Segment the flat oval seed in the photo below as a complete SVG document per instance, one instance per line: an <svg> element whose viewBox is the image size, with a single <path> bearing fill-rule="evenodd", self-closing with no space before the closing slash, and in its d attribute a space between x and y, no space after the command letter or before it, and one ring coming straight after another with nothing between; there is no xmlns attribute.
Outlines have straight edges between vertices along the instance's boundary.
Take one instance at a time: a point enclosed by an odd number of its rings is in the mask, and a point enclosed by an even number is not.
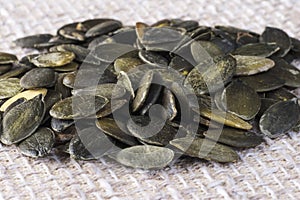
<svg viewBox="0 0 300 200"><path fill-rule="evenodd" d="M122 23L120 21L114 20L109 20L111 21L106 21L97 25L94 26L86 32L85 36L88 37L94 37L106 34L113 31L118 29L122 27Z"/></svg>
<svg viewBox="0 0 300 200"><path fill-rule="evenodd" d="M7 108L13 103L19 99L24 98L27 100L33 99L35 97L41 94L44 98L45 97L47 93L47 89L41 88L43 89L27 90L23 92L19 93L6 101L0 108L1 113L2 112L6 111Z"/></svg>
<svg viewBox="0 0 300 200"><path fill-rule="evenodd" d="M210 160L223 163L237 161L239 157L235 151L229 147L210 141L201 138L185 137L183 138L179 138L171 141L170 144L174 146L184 152L184 154L192 157L196 157L210 161Z"/></svg>
<svg viewBox="0 0 300 200"><path fill-rule="evenodd" d="M10 78L8 79L0 79L0 99L4 99L9 98L13 96L14 96L19 93L23 90L21 86L20 85L20 80L17 78Z"/></svg>
<svg viewBox="0 0 300 200"><path fill-rule="evenodd" d="M275 66L275 62L273 60L266 58L255 56L247 56L235 55L234 58L235 58L237 62L236 71L236 75L251 75L266 71L274 67Z"/></svg>
<svg viewBox="0 0 300 200"><path fill-rule="evenodd" d="M108 102L108 99L103 97L97 96L90 96L86 95L84 96L79 96L69 97L62 100L58 102L51 108L50 113L51 116L58 119L63 119L67 120L74 119L78 119L88 117L94 114L104 107Z"/></svg>
<svg viewBox="0 0 300 200"><path fill-rule="evenodd" d="M115 160L123 165L135 168L150 169L158 169L166 167L173 159L174 157L174 152L170 149L167 148L148 145L139 145L137 146L136 146L124 149L117 153L115 157Z"/></svg>
<svg viewBox="0 0 300 200"><path fill-rule="evenodd" d="M18 46L22 47L23 48L33 48L38 44L49 42L49 40L54 36L50 34L37 34L35 35L28 36L21 38L20 38L14 41L14 43Z"/></svg>
<svg viewBox="0 0 300 200"><path fill-rule="evenodd" d="M9 145L20 142L28 137L33 134L40 124L43 118L45 111L44 105L40 98L40 96L36 96L36 97L18 105L14 107L6 113L3 119L3 133L0 137L1 137L1 142L7 145Z"/></svg>
<svg viewBox="0 0 300 200"><path fill-rule="evenodd" d="M132 108L133 112L135 112L142 107L142 106L146 99L149 92L152 80L154 75L153 71L148 71L143 77L140 83L140 87L139 87L136 95L134 99L132 104Z"/></svg>
<svg viewBox="0 0 300 200"><path fill-rule="evenodd" d="M249 120L255 117L255 116L259 111L261 104L260 98L254 89L253 89L247 85L240 81L234 81L228 85L223 92L221 98L222 102L226 102L225 104L223 103L223 107L227 109L227 111L232 113L236 115L245 120Z"/></svg>
<svg viewBox="0 0 300 200"><path fill-rule="evenodd" d="M80 135L76 134L71 141L69 146L69 150L71 158L81 160L91 160L98 159L102 157L114 147L114 144L110 141L109 136L108 136L101 132L98 128L94 127L91 127L81 130Z"/></svg>
<svg viewBox="0 0 300 200"><path fill-rule="evenodd" d="M45 87L53 87L56 81L56 75L54 71L54 70L46 68L35 68L31 70L24 74L25 75L21 78L20 83L21 86L26 89L38 88Z"/></svg>
<svg viewBox="0 0 300 200"><path fill-rule="evenodd" d="M74 60L75 56L75 54L71 52L49 52L51 53L46 53L38 55L39 56L34 57L30 60L32 63L38 67L58 67L63 66L70 63Z"/></svg>
<svg viewBox="0 0 300 200"><path fill-rule="evenodd" d="M0 65L5 64L11 64L17 62L18 60L16 56L12 54L3 52L0 52Z"/></svg>
<svg viewBox="0 0 300 200"><path fill-rule="evenodd" d="M300 107L298 103L297 99L291 99L293 100L279 102L275 104L274 104L266 110L260 119L259 124L260 129L262 133L269 137L274 138L279 136L279 135L287 132L295 126L296 126L300 119Z"/></svg>
<svg viewBox="0 0 300 200"><path fill-rule="evenodd" d="M188 87L190 85L193 89L196 94L202 94L210 92L214 92L220 88L224 87L224 85L231 81L232 78L235 73L236 69L236 61L233 57L228 55L224 57L216 57L214 60L216 61L209 60L205 60L209 63L201 63L192 70L187 76L184 82L184 86Z"/></svg>
<svg viewBox="0 0 300 200"><path fill-rule="evenodd" d="M280 49L276 54L277 56L282 57L283 57L288 53L292 46L292 43L290 38L287 33L277 28L270 27L266 27L264 31L261 36L261 41L269 43L275 42L280 48Z"/></svg>
<svg viewBox="0 0 300 200"><path fill-rule="evenodd" d="M269 71L261 73L250 76L247 76L239 77L240 80L252 88L257 92L265 92L273 90L279 88L283 86L285 82L284 80L280 79L280 77L276 77L271 74L270 71Z"/></svg>
<svg viewBox="0 0 300 200"><path fill-rule="evenodd" d="M208 131L204 132L204 136L209 139L234 147L241 148L245 148L254 147L262 143L263 142L263 138L255 133L253 132L246 131L230 128L223 127L222 130L223 131L212 129Z"/></svg>
<svg viewBox="0 0 300 200"><path fill-rule="evenodd" d="M208 108L202 107L201 107L199 112L199 109L192 108L194 111L202 116L210 119L216 122L232 127L246 130L250 130L252 127L252 125L236 116L236 115L231 114L231 113L218 110L214 110L212 113L212 110Z"/></svg>
<svg viewBox="0 0 300 200"><path fill-rule="evenodd" d="M128 53L135 51L136 49L130 45L122 44L116 44L113 43L109 44L103 44L99 45L91 52L95 57L104 62L111 63L115 61L115 59L116 59L121 56L125 56Z"/></svg>
<svg viewBox="0 0 300 200"><path fill-rule="evenodd" d="M277 43L251 43L242 46L236 49L232 54L235 55L254 56L265 57L269 57L280 49L276 44Z"/></svg>
<svg viewBox="0 0 300 200"><path fill-rule="evenodd" d="M142 60L141 60L137 58L119 58L115 60L114 64L114 68L117 73L121 73L119 72L122 71L127 72L140 65L143 64Z"/></svg>
<svg viewBox="0 0 300 200"><path fill-rule="evenodd" d="M120 98L121 97L125 95L126 91L124 87L123 86L112 83L104 83L106 84L101 84L94 87L93 86L91 87L80 89L76 89L72 90L72 94L75 96L86 95L92 95L105 97L109 99L113 98L114 99Z"/></svg>
<svg viewBox="0 0 300 200"><path fill-rule="evenodd" d="M19 144L19 148L22 154L34 158L41 157L45 156L50 153L54 144L55 136L52 130L48 128L39 128L34 134L27 138Z"/></svg>
<svg viewBox="0 0 300 200"><path fill-rule="evenodd" d="M11 69L13 65L9 64L2 64L4 65L0 65L0 75L1 75L7 72Z"/></svg>

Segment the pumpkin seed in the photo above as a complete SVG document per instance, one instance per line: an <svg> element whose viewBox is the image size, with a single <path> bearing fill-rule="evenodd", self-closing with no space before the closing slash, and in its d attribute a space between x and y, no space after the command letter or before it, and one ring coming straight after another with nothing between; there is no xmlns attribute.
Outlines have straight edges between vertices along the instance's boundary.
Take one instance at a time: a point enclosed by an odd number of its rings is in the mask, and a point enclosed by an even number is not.
<svg viewBox="0 0 300 200"><path fill-rule="evenodd" d="M220 134L220 130L212 129L208 131L204 132L204 136L209 139L234 147L243 148L255 147L263 142L263 138L255 133L253 132L240 130L231 128L223 127Z"/></svg>
<svg viewBox="0 0 300 200"><path fill-rule="evenodd" d="M30 157L36 158L45 156L50 153L54 144L55 135L54 134L52 130L48 128L40 128L32 135L27 138L19 144L19 148L22 154L23 154Z"/></svg>
<svg viewBox="0 0 300 200"><path fill-rule="evenodd" d="M50 114L53 118L69 120L72 119L78 119L88 117L94 114L104 107L108 102L108 99L98 96L90 96L87 95L83 96L79 96L69 97L62 100L58 102L51 108L50 113Z"/></svg>
<svg viewBox="0 0 300 200"><path fill-rule="evenodd" d="M52 53L48 53L42 54L31 59L30 61L35 65L38 67L58 67L63 66L72 62L75 57L75 54L71 52L50 52Z"/></svg>
<svg viewBox="0 0 300 200"><path fill-rule="evenodd" d="M126 166L133 167L133 168L152 169L158 169L166 167L173 159L174 155L174 152L170 149L167 148L148 145L139 145L132 147L126 148L118 152L113 158L118 162Z"/></svg>
<svg viewBox="0 0 300 200"><path fill-rule="evenodd" d="M22 91L23 90L21 86L20 85L20 80L17 78L9 78L7 79L0 79L0 99L6 99L16 95Z"/></svg>
<svg viewBox="0 0 300 200"><path fill-rule="evenodd" d="M221 99L223 103L223 107L226 108L227 111L232 113L236 115L245 120L249 120L255 117L255 116L259 111L261 104L260 98L254 89L253 89L242 82L238 81L234 81L228 85L223 92L222 95ZM225 105L224 102L228 102Z"/></svg>
<svg viewBox="0 0 300 200"><path fill-rule="evenodd" d="M223 163L237 161L239 157L238 156L236 152L232 149L226 146L200 138L186 137L182 138L179 138L171 141L170 144L174 146L182 151L187 155L191 156L192 157L196 157L207 160L210 160Z"/></svg>
<svg viewBox="0 0 300 200"><path fill-rule="evenodd" d="M260 38L262 42L272 43L273 42L277 44L280 48L276 55L280 57L283 57L288 53L292 46L291 40L287 33L284 32L284 31L277 28L271 27L266 27Z"/></svg>
<svg viewBox="0 0 300 200"><path fill-rule="evenodd" d="M17 100L21 98L26 98L24 99L28 100L32 99L39 95L46 96L47 92L47 89L41 88L42 89L37 89L27 90L23 92L19 93L16 95L7 100L0 108L0 111L3 112L13 103Z"/></svg>
<svg viewBox="0 0 300 200"><path fill-rule="evenodd" d="M260 119L259 124L260 129L262 133L269 137L273 138L277 137L281 134L285 133L292 129L295 125L296 126L299 121L300 117L300 107L296 98L291 100L278 102L274 104L266 110Z"/></svg>
<svg viewBox="0 0 300 200"><path fill-rule="evenodd" d="M56 81L56 76L55 72L51 69L45 68L34 68L23 75L23 76L20 81L20 84L23 88L28 89L38 88L47 87L53 87Z"/></svg>
<svg viewBox="0 0 300 200"><path fill-rule="evenodd" d="M43 102L41 100L41 96L39 95L29 100L14 107L5 114L3 118L3 133L0 137L2 143L9 145L20 142L28 137L33 134L40 124L44 116L45 110Z"/></svg>
<svg viewBox="0 0 300 200"><path fill-rule="evenodd" d="M49 42L49 40L54 36L50 34L36 34L38 35L25 36L27 37L20 38L14 41L14 43L18 46L22 47L23 48L33 48L38 44Z"/></svg>
<svg viewBox="0 0 300 200"><path fill-rule="evenodd" d="M266 58L255 56L245 56L235 55L234 58L235 58L237 62L236 71L236 75L251 75L266 71L270 69L275 66L275 62L273 60Z"/></svg>
<svg viewBox="0 0 300 200"><path fill-rule="evenodd" d="M15 55L8 53L4 52L0 52L0 65L6 64L10 64L14 63L18 61L18 59Z"/></svg>

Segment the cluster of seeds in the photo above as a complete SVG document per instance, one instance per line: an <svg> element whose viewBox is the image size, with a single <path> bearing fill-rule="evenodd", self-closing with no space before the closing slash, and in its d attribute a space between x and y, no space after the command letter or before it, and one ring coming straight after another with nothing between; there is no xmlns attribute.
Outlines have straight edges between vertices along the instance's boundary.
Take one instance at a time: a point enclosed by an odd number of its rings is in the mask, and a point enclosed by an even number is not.
<svg viewBox="0 0 300 200"><path fill-rule="evenodd" d="M108 156L127 166L148 169L165 167L182 155L220 162L233 162L239 159L235 149L255 147L263 141L263 137L274 138L289 131L298 129L300 122L300 111L299 100L293 92L300 87L300 71L295 67L300 57L300 41L277 28L267 27L261 35L254 32L233 27L221 26L209 27L200 25L194 20L165 19L150 25L139 22L134 26L123 26L120 21L112 19L93 19L65 25L57 30L57 35L39 34L18 39L14 42L17 46L39 50L38 54L27 55L19 60L16 56L8 53L0 52L0 142L6 145L17 145L21 153L30 157L42 157L52 152L56 153L65 152L75 159L88 160Z"/></svg>

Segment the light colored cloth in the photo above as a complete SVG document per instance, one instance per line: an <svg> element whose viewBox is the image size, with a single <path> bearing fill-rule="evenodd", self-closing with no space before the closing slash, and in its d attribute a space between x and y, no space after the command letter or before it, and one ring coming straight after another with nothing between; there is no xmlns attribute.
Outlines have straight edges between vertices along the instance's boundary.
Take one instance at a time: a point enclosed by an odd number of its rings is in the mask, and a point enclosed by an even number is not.
<svg viewBox="0 0 300 200"><path fill-rule="evenodd" d="M32 159L22 156L15 147L0 146L0 199L100 199L214 199L218 198L233 199L300 199L300 135L296 133L291 133L274 140L269 140L265 143L253 149L239 151L241 160L233 164L204 163L196 159L186 159L166 169L154 171L137 170L125 167L110 160L104 159L88 162L77 162L68 158L51 156L43 159ZM18 0L0 0L0 51L16 53L20 56L31 51L13 47L11 42L16 38L38 33L50 33L55 34L57 28L64 24L75 21L99 17L109 17L118 19L131 26L137 21L152 23L164 18L173 18L196 19L202 24L210 26L218 24L231 25L260 32L262 32L265 26L275 26L286 30L289 35L300 38L300 0L217 0L203 1L187 0L183 1L169 0L160 1L124 0L117 1L103 0L99 1L57 0L30 1Z"/></svg>

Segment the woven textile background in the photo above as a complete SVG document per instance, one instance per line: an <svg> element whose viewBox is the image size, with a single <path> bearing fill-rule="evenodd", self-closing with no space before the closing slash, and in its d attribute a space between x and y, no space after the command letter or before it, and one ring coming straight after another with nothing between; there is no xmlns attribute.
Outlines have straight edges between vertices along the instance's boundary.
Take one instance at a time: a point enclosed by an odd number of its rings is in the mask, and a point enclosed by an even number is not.
<svg viewBox="0 0 300 200"><path fill-rule="evenodd" d="M202 162L196 159L185 160L163 170L149 171L127 168L107 159L103 159L99 161L79 162L66 158L57 157L53 155L42 159L32 159L22 156L15 147L0 146L0 199L122 199L217 199L221 198L230 199L300 199L300 134L290 133L275 140L270 140L254 149L244 150L239 152L241 159L238 163L222 165L216 163ZM196 19L202 24L211 26L217 24L231 25L262 32L265 26L275 26L286 30L289 35L300 38L300 0L216 0L204 1L186 0L182 1L170 0L159 1L125 0L116 1L106 0L96 1L72 0L68 1L60 0L13 0L9 1L0 0L0 51L16 53L19 57L31 51L13 47L11 42L17 38L32 34L49 32L53 34L61 25L75 21L98 17L109 17L118 19L129 25L133 25L137 21L151 23L164 18L173 18Z"/></svg>

